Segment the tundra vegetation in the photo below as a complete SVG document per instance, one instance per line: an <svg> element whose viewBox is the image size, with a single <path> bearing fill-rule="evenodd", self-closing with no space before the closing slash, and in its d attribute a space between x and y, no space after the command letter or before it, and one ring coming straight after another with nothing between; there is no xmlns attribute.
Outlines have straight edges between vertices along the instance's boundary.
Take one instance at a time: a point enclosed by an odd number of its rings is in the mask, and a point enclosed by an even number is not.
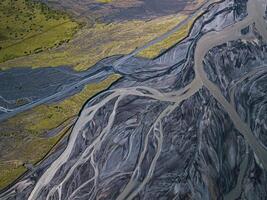
<svg viewBox="0 0 267 200"><path fill-rule="evenodd" d="M163 52L170 48L174 45L178 43L187 36L187 35L194 20L189 20L191 21L184 25L179 29L179 30L167 37L163 40L149 47L138 53L138 56L151 59L155 58Z"/></svg>
<svg viewBox="0 0 267 200"><path fill-rule="evenodd" d="M53 48L69 41L81 25L73 20L67 15L59 11L52 10L44 4L26 0L1 0L0 5L0 62L4 62L15 58L27 55L34 54Z"/></svg>
<svg viewBox="0 0 267 200"><path fill-rule="evenodd" d="M161 17L147 21L143 20L134 20L119 22L108 23L101 22L97 22L94 24L89 24L85 26L76 34L74 38L64 45L36 54L11 60L7 62L0 64L0 69L6 69L17 66L45 67L50 66L57 67L55 66L65 65L72 66L77 70L85 70L96 63L98 61L109 56L121 54L128 54L136 48L142 46L146 43L170 30L184 19L184 15L179 14L177 15L172 15Z"/></svg>

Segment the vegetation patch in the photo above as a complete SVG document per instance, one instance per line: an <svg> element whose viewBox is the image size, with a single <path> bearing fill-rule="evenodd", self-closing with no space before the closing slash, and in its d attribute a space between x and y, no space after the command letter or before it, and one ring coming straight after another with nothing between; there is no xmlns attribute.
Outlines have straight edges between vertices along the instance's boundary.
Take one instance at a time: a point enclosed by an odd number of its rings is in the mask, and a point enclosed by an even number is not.
<svg viewBox="0 0 267 200"><path fill-rule="evenodd" d="M117 75L112 75L100 83L95 83L87 85L80 93L73 96L58 103L46 105L42 105L18 115L0 124L0 139L6 140L0 150L0 189L2 189L13 181L24 172L27 170L23 167L23 163L32 163L34 164L44 157L66 132L65 128L55 135L50 137L44 137L44 133L57 127L64 123L64 127L68 127L73 118L77 117L81 107L90 97L107 88L120 77Z"/></svg>
<svg viewBox="0 0 267 200"><path fill-rule="evenodd" d="M194 20L191 20L191 21L183 26L176 32L172 34L163 40L147 48L140 52L139 52L138 56L146 58L152 59L156 57L161 53L165 51L174 45L178 43L187 36L188 33L192 24L193 24Z"/></svg>
<svg viewBox="0 0 267 200"><path fill-rule="evenodd" d="M35 2L31 0L0 0L0 7L0 63L14 58L31 54L39 53L47 49L61 45L61 44L69 41L80 26L77 22L75 22L67 15L59 11L52 10L44 4Z"/></svg>
<svg viewBox="0 0 267 200"><path fill-rule="evenodd" d="M161 17L149 21L135 20L108 24L102 23L98 23L93 26L86 26L75 35L75 38L68 43L58 48L42 52L38 54L20 58L6 62L0 65L0 69L7 69L16 66L47 67L45 66L59 66L66 65L73 66L77 70L85 70L100 60L106 57L119 54L128 54L136 48L142 46L157 37L163 34L177 25L181 20L181 15L169 15L171 16Z"/></svg>
<svg viewBox="0 0 267 200"><path fill-rule="evenodd" d="M17 165L11 162L6 162L8 163L1 163L0 165L0 169L1 175L0 173L1 178L0 183L0 189L3 189L4 186L6 186L11 183L14 179L18 177L25 172L26 172L26 168L21 165L17 166Z"/></svg>
<svg viewBox="0 0 267 200"><path fill-rule="evenodd" d="M97 2L102 3L110 3L114 0L96 0Z"/></svg>

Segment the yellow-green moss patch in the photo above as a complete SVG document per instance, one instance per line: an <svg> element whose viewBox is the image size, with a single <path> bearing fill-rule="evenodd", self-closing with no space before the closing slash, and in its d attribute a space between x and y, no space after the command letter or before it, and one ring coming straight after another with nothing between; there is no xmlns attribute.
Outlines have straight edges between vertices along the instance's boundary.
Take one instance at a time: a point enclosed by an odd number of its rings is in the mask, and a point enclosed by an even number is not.
<svg viewBox="0 0 267 200"><path fill-rule="evenodd" d="M98 61L106 57L118 54L128 54L136 48L144 45L153 39L163 34L174 27L180 22L184 15L171 15L169 16L161 17L148 21L136 20L107 24L99 23L92 27L86 26L75 35L75 38L65 45L58 48L25 57L20 58L0 64L0 69L7 69L14 66L20 66L43 67L49 66L70 65L74 66L78 70L84 70L95 64Z"/></svg>
<svg viewBox="0 0 267 200"><path fill-rule="evenodd" d="M59 45L69 40L77 30L79 26L79 24L70 19L70 17L58 11L52 10L44 4L35 2L30 0L1 0L0 5L0 62L2 62L18 57L41 52L42 51Z"/></svg>
<svg viewBox="0 0 267 200"><path fill-rule="evenodd" d="M110 3L114 0L96 0L97 2L102 3Z"/></svg>
<svg viewBox="0 0 267 200"><path fill-rule="evenodd" d="M189 30L193 22L193 20L191 20L191 21L183 26L176 32L172 34L163 40L147 48L140 52L139 53L137 56L152 59L159 55L162 52L168 49L172 46L180 41L187 36Z"/></svg>

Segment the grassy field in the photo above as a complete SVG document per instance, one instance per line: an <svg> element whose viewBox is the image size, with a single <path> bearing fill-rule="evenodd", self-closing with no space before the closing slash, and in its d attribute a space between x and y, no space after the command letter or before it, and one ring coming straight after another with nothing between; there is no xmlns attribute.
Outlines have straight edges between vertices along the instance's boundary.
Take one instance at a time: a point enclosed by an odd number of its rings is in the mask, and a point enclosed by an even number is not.
<svg viewBox="0 0 267 200"><path fill-rule="evenodd" d="M85 70L96 63L98 61L108 56L119 54L126 54L131 52L137 47L142 46L151 40L161 35L175 26L180 22L184 15L171 15L169 16L161 17L148 21L136 20L114 23L109 24L99 23L96 24L92 27L86 26L76 34L74 39L67 43L57 48L45 51L37 54L19 58L0 64L0 69L7 69L16 66L20 66L43 67L50 66L69 65L78 70Z"/></svg>
<svg viewBox="0 0 267 200"><path fill-rule="evenodd" d="M58 11L51 10L44 4L39 3L27 0L0 0L0 62L2 62L18 57L36 53L58 46L63 43L69 41L80 25L72 20L69 16Z"/></svg>
<svg viewBox="0 0 267 200"><path fill-rule="evenodd" d="M137 56L147 58L152 59L158 56L159 54L168 49L174 45L179 42L186 37L194 20L194 19L188 23L181 27L180 30L179 30L166 38L160 42L157 43L151 46L140 52Z"/></svg>
<svg viewBox="0 0 267 200"><path fill-rule="evenodd" d="M120 77L117 75L112 75L100 83L90 84L85 87L80 93L58 103L46 105L42 105L18 115L0 124L0 139L5 141L0 150L0 190L9 184L26 170L23 166L24 162L34 163L38 162L53 147L66 131L66 127L68 127L72 120L75 119L83 104L91 97L101 91L109 87L111 83L112 83ZM45 137L46 132L57 127L63 123L63 130L54 136L50 137Z"/></svg>

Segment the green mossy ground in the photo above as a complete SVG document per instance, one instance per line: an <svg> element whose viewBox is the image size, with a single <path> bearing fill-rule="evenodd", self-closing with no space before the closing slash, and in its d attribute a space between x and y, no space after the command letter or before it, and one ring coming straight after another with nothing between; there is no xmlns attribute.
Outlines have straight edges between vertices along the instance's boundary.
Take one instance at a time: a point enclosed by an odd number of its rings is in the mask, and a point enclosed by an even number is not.
<svg viewBox="0 0 267 200"><path fill-rule="evenodd" d="M100 60L109 56L121 54L128 54L136 48L142 46L157 37L158 37L174 27L179 23L184 16L179 14L180 15L171 15L157 18L149 21L141 20L133 20L120 22L116 22L108 24L97 22L92 26L87 25L80 29L73 39L66 44L59 47L44 51L37 54L33 54L29 56L26 56L0 63L0 69L9 69L15 66L29 66L34 68L39 67L45 67L50 66L55 67L64 65L73 66L74 69L79 70L85 70L92 66Z"/></svg>
<svg viewBox="0 0 267 200"><path fill-rule="evenodd" d="M80 26L77 22L73 21L69 16L58 11L52 10L44 4L35 2L28 0L0 0L0 62L2 62L18 57L41 52L42 51L59 45L69 41Z"/></svg>
<svg viewBox="0 0 267 200"><path fill-rule="evenodd" d="M145 49L138 54L138 56L151 59L155 58L163 52L170 48L185 38L187 35L193 22L193 20L190 21L190 22L184 25L177 31L169 36L163 40Z"/></svg>

